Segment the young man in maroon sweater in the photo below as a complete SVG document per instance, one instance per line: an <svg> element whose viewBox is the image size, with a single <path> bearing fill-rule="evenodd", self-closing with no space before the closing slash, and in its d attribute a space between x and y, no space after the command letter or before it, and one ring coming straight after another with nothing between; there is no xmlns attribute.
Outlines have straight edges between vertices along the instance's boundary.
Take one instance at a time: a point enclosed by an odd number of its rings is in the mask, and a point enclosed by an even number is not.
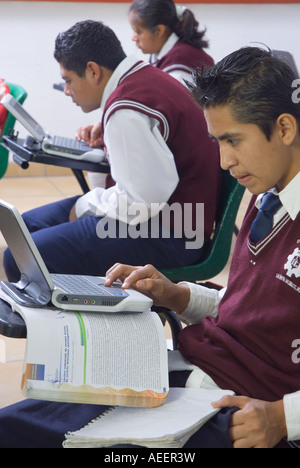
<svg viewBox="0 0 300 468"><path fill-rule="evenodd" d="M213 404L218 408L227 408L224 415L220 415L197 433L187 445L191 447L213 446L256 447L297 447L300 436L300 220L299 212L300 204L300 106L297 102L297 86L299 82L291 70L270 53L257 48L244 48L228 56L215 66L198 73L193 91L195 97L203 107L211 136L219 142L222 168L226 170L251 192L253 196L238 237L226 291L221 293L188 283L172 284L150 265L140 269L116 264L107 274L107 284L119 277L124 281L124 287L133 286L152 297L156 303L176 311L189 325L180 334L176 359L183 356L194 368L182 361L181 368L190 371L185 386L232 389L237 396L229 396ZM265 192L271 192L280 200L268 232L260 239L255 239L251 229ZM220 439L221 424L225 424L225 431ZM231 441L226 440L225 433Z"/></svg>
<svg viewBox="0 0 300 468"><path fill-rule="evenodd" d="M54 54L65 82L65 94L86 113L98 110L102 120L102 136L110 171L109 176L102 174L103 184L83 195L71 197L23 213L23 218L50 273L81 274L103 276L113 263L118 262L137 264L152 263L158 268L176 267L196 263L201 259L213 231L221 178L218 147L208 136L206 123L203 112L185 88L166 73L132 56L126 57L119 40L113 31L101 22L89 20L79 22L57 36ZM10 251L6 250L4 257L4 268L9 281L18 282L20 274ZM204 205L205 219L198 214Z"/></svg>

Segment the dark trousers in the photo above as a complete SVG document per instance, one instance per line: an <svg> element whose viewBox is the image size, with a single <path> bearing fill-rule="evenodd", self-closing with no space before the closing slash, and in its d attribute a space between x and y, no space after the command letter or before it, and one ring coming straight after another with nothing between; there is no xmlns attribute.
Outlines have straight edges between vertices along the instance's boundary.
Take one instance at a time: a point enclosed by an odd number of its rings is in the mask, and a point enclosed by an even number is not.
<svg viewBox="0 0 300 468"><path fill-rule="evenodd" d="M116 222L116 236L101 238L97 235L97 225L101 218L87 217L69 223L69 214L78 197L73 197L34 209L24 214L23 218L42 257L50 273L73 274L84 274L96 276L104 276L106 272L114 263L118 262L133 265L142 265L150 263L159 268L168 268L192 264L198 262L203 254L203 249L186 249L186 242L184 238L151 238L150 233L148 237L131 238L129 233L124 239L118 236L119 224ZM16 283L19 279L19 271L9 250L6 250L4 256L4 268L9 281Z"/></svg>
<svg viewBox="0 0 300 468"><path fill-rule="evenodd" d="M64 403L49 402L34 400L26 400L0 410L0 448L62 448L62 444L65 434L69 431L76 431L98 416L106 410L107 406ZM232 408L223 410L206 423L201 429L192 436L190 440L186 443L185 448L232 448L229 436L228 429L232 413L235 409ZM189 374L185 372L177 372L170 376L170 383L177 386L183 386L185 383Z"/></svg>

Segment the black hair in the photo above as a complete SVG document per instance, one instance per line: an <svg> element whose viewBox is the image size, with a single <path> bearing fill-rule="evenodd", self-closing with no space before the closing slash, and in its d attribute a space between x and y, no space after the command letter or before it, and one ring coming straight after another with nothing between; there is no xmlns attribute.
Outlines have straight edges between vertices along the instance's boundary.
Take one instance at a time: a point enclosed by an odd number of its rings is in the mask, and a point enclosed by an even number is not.
<svg viewBox="0 0 300 468"><path fill-rule="evenodd" d="M153 31L160 24L167 26L172 32L175 32L180 39L192 45L197 48L204 48L208 47L208 41L203 38L207 30L198 31L199 24L194 15L187 7L183 12L180 18L178 16L176 6L172 0L134 0L130 7L129 12L135 13L141 21L142 26Z"/></svg>
<svg viewBox="0 0 300 468"><path fill-rule="evenodd" d="M231 113L236 120L242 123L251 123L257 125L263 132L269 141L277 119L282 113L290 113L300 124L300 106L292 100L292 84L296 77L295 73L286 63L279 59L270 51L255 47L244 47L232 53L213 66L196 70L194 74L194 84L188 85L195 99L204 109L215 106L230 106Z"/></svg>
<svg viewBox="0 0 300 468"><path fill-rule="evenodd" d="M89 20L85 20L77 23L66 31L59 34L56 39L54 55L55 59L67 69L75 72L81 77L85 75L86 66L89 61L93 61L109 70L114 71L119 64L126 56L119 40L111 29L100 22Z"/></svg>

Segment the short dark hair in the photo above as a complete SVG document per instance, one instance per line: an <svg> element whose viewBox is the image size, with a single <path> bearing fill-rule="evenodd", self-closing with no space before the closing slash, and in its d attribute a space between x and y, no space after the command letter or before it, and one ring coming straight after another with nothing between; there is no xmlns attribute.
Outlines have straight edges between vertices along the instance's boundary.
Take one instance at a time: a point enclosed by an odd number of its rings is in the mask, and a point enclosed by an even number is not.
<svg viewBox="0 0 300 468"><path fill-rule="evenodd" d="M204 48L208 47L208 41L203 38L207 30L205 28L202 32L198 30L199 23L196 19L192 11L186 8L182 14L182 18L178 18L175 4L173 0L134 0L130 7L129 12L134 12L138 17L142 23L143 27L154 31L158 25L162 24L168 27L173 32L175 32L180 39L192 45L197 48Z"/></svg>
<svg viewBox="0 0 300 468"><path fill-rule="evenodd" d="M292 84L296 77L295 73L286 63L279 59L270 51L255 47L244 47L232 53L213 66L196 70L194 76L194 84L189 86L196 100L204 109L214 106L222 106L229 105L233 118L242 123L251 123L257 125L263 132L269 141L278 116L285 112L293 115L300 125L300 106L292 101Z"/></svg>
<svg viewBox="0 0 300 468"><path fill-rule="evenodd" d="M102 66L110 70L114 71L120 63L126 56L119 40L112 30L101 22L86 20L77 23L66 31L59 34L56 39L54 55L55 59L67 69L76 72L80 77L84 76L86 66L89 61L93 61Z"/></svg>

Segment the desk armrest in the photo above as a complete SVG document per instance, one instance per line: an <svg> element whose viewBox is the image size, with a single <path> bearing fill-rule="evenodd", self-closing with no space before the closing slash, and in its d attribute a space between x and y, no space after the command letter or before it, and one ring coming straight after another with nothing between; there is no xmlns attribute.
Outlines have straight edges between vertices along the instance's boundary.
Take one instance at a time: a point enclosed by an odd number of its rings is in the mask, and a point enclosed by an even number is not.
<svg viewBox="0 0 300 468"><path fill-rule="evenodd" d="M0 335L3 335L7 337L16 338L26 338L27 334L26 325L24 321L20 315L15 312L13 312L10 305L1 299L0 300Z"/></svg>

